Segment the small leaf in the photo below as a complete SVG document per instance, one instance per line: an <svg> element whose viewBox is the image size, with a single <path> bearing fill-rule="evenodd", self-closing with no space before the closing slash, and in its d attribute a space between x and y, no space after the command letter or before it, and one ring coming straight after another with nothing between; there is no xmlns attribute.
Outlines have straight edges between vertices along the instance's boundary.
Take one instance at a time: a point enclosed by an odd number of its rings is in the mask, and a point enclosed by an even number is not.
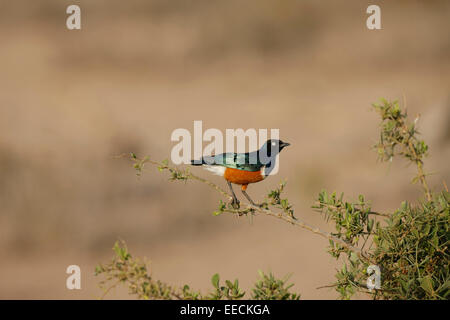
<svg viewBox="0 0 450 320"><path fill-rule="evenodd" d="M215 274L214 274L211 280L212 284L215 288L219 288L219 285L220 277L218 273L217 273Z"/></svg>
<svg viewBox="0 0 450 320"><path fill-rule="evenodd" d="M430 275L428 275L420 280L421 287L425 290L428 294L433 295L433 282Z"/></svg>

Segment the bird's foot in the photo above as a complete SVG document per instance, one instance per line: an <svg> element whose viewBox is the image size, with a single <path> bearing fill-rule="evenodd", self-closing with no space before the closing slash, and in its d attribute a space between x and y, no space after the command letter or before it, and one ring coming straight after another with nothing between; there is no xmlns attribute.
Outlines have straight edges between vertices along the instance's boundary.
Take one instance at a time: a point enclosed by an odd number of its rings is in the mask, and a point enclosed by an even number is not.
<svg viewBox="0 0 450 320"><path fill-rule="evenodd" d="M240 208L240 201L237 199L232 199L231 203L230 203L233 209L237 209L236 210Z"/></svg>

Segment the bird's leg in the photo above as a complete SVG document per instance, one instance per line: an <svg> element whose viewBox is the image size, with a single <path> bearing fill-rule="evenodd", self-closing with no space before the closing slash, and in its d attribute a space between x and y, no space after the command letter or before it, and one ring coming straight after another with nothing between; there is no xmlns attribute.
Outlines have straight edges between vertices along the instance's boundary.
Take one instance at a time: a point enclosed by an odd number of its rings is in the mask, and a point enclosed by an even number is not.
<svg viewBox="0 0 450 320"><path fill-rule="evenodd" d="M231 182L227 181L227 183L231 192L233 199L231 204L234 209L239 209L240 205L240 203L235 194L232 187Z"/></svg>
<svg viewBox="0 0 450 320"><path fill-rule="evenodd" d="M251 204L252 205L257 207L261 207L261 205L259 204L254 203L254 202L249 196L246 192L247 186L248 185L242 185L241 190L244 195L248 200Z"/></svg>

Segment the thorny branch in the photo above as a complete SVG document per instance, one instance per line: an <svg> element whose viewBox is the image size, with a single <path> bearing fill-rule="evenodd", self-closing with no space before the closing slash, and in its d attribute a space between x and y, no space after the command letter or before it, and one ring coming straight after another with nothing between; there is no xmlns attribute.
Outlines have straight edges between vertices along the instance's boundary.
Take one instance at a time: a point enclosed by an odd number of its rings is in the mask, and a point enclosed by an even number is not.
<svg viewBox="0 0 450 320"><path fill-rule="evenodd" d="M307 230L337 243L358 255L363 260L369 261L371 259L359 248L354 246L350 243L331 234L307 223L295 217L291 206L287 204L287 199L279 199L279 193L276 200L268 203L266 202L260 207L249 204L236 209L231 206L230 203L226 204L221 201L220 213L225 212L235 214L239 216L251 214L253 215L258 213L273 217L287 222L297 227ZM199 181L206 184L216 190L230 202L233 199L231 195L216 184L206 179L200 177L190 172L188 168L180 168L169 165L167 159L161 162L153 161L147 156L140 160L134 153L129 154L122 154L116 158L122 158L126 157L134 162L134 167L137 171L137 175L141 177L146 163L156 166L160 172L166 170L171 174L170 181L179 180L186 181L190 179ZM283 211L276 212L269 209L269 205L274 206ZM282 184L278 192L282 191L284 184ZM373 212L371 214L385 215Z"/></svg>

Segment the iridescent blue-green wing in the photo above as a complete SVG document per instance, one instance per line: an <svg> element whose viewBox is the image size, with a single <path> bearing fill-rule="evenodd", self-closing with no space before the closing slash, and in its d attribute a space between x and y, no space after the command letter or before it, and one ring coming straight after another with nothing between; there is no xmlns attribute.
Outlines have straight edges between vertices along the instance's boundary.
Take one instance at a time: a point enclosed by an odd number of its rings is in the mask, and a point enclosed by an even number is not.
<svg viewBox="0 0 450 320"><path fill-rule="evenodd" d="M250 153L225 153L214 156L214 164L236 169L248 171L259 171L263 165L259 162L257 158L251 159Z"/></svg>

